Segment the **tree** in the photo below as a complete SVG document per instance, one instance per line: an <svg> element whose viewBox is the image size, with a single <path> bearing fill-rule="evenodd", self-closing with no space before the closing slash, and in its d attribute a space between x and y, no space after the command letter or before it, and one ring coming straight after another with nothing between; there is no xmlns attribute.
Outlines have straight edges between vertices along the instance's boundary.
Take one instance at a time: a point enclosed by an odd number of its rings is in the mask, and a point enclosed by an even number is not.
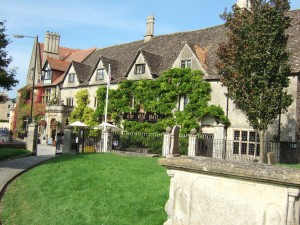
<svg viewBox="0 0 300 225"><path fill-rule="evenodd" d="M251 0L251 10L241 9L237 7L233 7L233 12L224 12L223 17L225 21L225 25L228 29L228 38L227 42L221 43L218 50L218 55L220 60L217 65L222 82L228 89L228 95L233 101L237 107L245 113L251 126L259 132L260 140L260 162L266 161L266 154L264 146L265 133L271 123L277 118L278 114L285 113L292 102L292 97L287 93L286 89L289 83L290 66L288 62L289 55L286 51L288 37L286 36L285 31L290 25L290 18L285 15L290 8L288 0Z"/></svg>
<svg viewBox="0 0 300 225"><path fill-rule="evenodd" d="M10 90L18 84L18 80L15 79L16 71L16 69L8 69L8 67L12 60L12 58L8 56L7 52L5 50L6 46L10 43L5 33L4 33L6 30L4 25L5 21L0 21L0 87L1 87L5 90Z"/></svg>

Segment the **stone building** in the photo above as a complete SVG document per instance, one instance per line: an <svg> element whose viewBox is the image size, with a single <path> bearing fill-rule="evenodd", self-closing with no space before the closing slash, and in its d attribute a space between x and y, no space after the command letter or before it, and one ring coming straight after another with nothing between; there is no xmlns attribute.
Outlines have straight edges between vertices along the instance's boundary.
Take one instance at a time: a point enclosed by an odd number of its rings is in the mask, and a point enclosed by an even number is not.
<svg viewBox="0 0 300 225"><path fill-rule="evenodd" d="M9 130L11 129L11 126L10 121L12 117L12 110L14 106L14 103L10 100L6 94L0 94L0 129L4 129Z"/></svg>
<svg viewBox="0 0 300 225"><path fill-rule="evenodd" d="M22 90L26 89L31 90L26 99L27 103L30 104L32 97L32 86L34 82L34 110L39 103L39 105L41 114L34 113L33 119L37 122L39 123L39 134L43 137L47 136L54 138L59 129L59 122L56 121L63 119L62 118L59 112L58 114L56 108L60 105L60 112L67 111L68 116L71 109L60 104L60 85L63 78L64 73L72 62L81 62L96 49L92 48L84 50L67 48L60 46L60 35L57 33L48 32L48 30L45 35L45 39L44 43L38 42L35 41L33 48L26 79L26 86L22 88L18 91L18 99L20 100ZM15 120L19 119L23 121L28 121L29 112L23 116L17 108L22 106L17 101L16 110L16 116ZM52 119L47 122L47 116L45 115L46 107L50 114ZM17 132L17 125L14 125L13 130ZM22 127L26 130L27 125L24 123ZM55 105L52 108L48 105ZM35 78L33 75L35 69ZM33 82L33 76L35 79ZM39 118L38 122L36 118ZM12 124L16 124L16 120L15 122Z"/></svg>
<svg viewBox="0 0 300 225"><path fill-rule="evenodd" d="M57 59L49 59L44 62L38 82L44 89L44 99L49 99L46 89L51 89L48 93L55 93L56 100L61 105L51 104L46 108L45 120L49 125L55 121L59 122L61 130L68 123L67 119L72 106L76 106L74 95L82 89L88 89L90 97L90 107L95 109L97 105L96 91L99 87L107 84L108 65L110 64L112 77L111 88L117 89L119 83L126 79L133 80L154 79L162 75L163 71L176 67L181 68L187 67L196 70L201 70L205 73L204 80L210 83L212 88L211 104L220 105L228 117L231 123L224 135L229 140L239 140L239 145L245 144L249 149L249 141L257 141L256 131L250 126L245 115L237 109L231 100L226 97L226 87L222 87L216 66L217 57L216 53L220 42L226 41L226 30L224 25L199 30L154 36L154 16L148 16L147 21L146 33L143 40L98 49L86 50L89 54L81 60L65 60L70 64L56 64ZM300 104L299 97L300 86L299 82L300 68L300 32L299 28L300 18L300 10L294 10L289 12L293 24L287 32L289 36L288 46L291 68L289 92L293 97L294 101L286 114L281 115L280 140L293 142L298 141L300 116L298 112ZM214 136L214 128L219 123L213 118L203 118L200 122L202 133ZM279 122L277 118L268 131L268 137L272 138L278 134ZM250 5L249 1L238 0L238 7L249 9ZM51 137L58 131L48 126L46 134ZM55 80L48 81L49 72L54 80L56 71L60 71L61 75Z"/></svg>

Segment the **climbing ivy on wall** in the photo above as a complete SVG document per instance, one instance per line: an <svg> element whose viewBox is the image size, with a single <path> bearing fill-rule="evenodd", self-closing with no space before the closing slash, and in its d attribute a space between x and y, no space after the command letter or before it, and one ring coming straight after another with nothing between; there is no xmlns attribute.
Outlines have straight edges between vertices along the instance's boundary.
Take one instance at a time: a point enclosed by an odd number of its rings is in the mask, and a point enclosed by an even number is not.
<svg viewBox="0 0 300 225"><path fill-rule="evenodd" d="M83 89L83 90L77 92L75 96L76 102L76 107L73 108L75 109L71 112L70 119L69 117L70 122L80 121L84 123L90 127L97 125L97 122L95 118L94 117L94 110L88 106L90 102L88 90L87 89Z"/></svg>
<svg viewBox="0 0 300 225"><path fill-rule="evenodd" d="M117 124L121 122L122 113L138 112L141 106L146 112L156 113L163 116L155 123L142 122L124 120L123 123L126 131L145 132L163 132L167 126L180 125L182 133L189 133L192 128L199 128L198 121L205 116L212 116L227 126L229 122L220 106L210 105L208 103L211 95L211 85L207 82L203 81L203 72L199 71L193 71L189 69L174 68L164 72L159 78L152 80L140 80L138 81L126 80L120 84L117 90L109 90L108 116ZM99 103L94 115L101 120L104 114L105 103L106 87L100 87L97 92ZM176 110L176 105L180 96L187 96L188 102L185 106L183 111ZM130 107L130 100L134 96L134 107Z"/></svg>
<svg viewBox="0 0 300 225"><path fill-rule="evenodd" d="M31 108L31 94L32 90L29 86L25 88L21 89L19 93L19 97L18 102L16 106L17 115L16 122L16 128L19 133L25 133L24 122L24 118L26 118L30 116ZM33 117L34 121L38 121L41 117L45 115L45 104L41 103L38 95L34 98L33 111Z"/></svg>

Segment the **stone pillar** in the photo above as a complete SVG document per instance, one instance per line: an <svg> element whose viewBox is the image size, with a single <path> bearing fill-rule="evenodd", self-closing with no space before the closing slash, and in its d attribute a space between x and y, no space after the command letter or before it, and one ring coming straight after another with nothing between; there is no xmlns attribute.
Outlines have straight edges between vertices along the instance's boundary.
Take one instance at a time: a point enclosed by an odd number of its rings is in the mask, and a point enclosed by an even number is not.
<svg viewBox="0 0 300 225"><path fill-rule="evenodd" d="M300 220L299 222L300 203L299 198L299 189L297 189L289 188L288 193L288 204L287 221L287 225L292 225L297 224L295 225L299 224Z"/></svg>
<svg viewBox="0 0 300 225"><path fill-rule="evenodd" d="M37 148L38 132L38 125L36 123L32 123L28 125L28 134L26 146L26 149L32 152L33 155L36 155L37 153Z"/></svg>
<svg viewBox="0 0 300 225"><path fill-rule="evenodd" d="M64 129L64 135L63 146L62 153L65 154L75 154L76 152L76 150L74 149L72 149L72 144L73 140L72 139L73 127L69 126L66 126Z"/></svg>
<svg viewBox="0 0 300 225"><path fill-rule="evenodd" d="M225 132L224 126L223 124L219 124L214 126L214 132L213 149L213 158L225 158L226 156L224 154L224 145L225 139L224 130Z"/></svg>
<svg viewBox="0 0 300 225"><path fill-rule="evenodd" d="M198 154L198 138L196 134L197 134L197 130L193 128L191 131L191 135L190 133L189 137L188 154L188 156L197 156Z"/></svg>
<svg viewBox="0 0 300 225"><path fill-rule="evenodd" d="M107 131L103 131L103 133L101 137L102 141L101 139L102 145L102 152L110 152L112 149L112 137L111 128L109 127L107 127Z"/></svg>
<svg viewBox="0 0 300 225"><path fill-rule="evenodd" d="M171 145L170 146L170 150L168 154L165 156L169 158L170 157L175 157L180 156L179 147L179 128L178 126L174 126L172 130L172 132L170 138Z"/></svg>
<svg viewBox="0 0 300 225"><path fill-rule="evenodd" d="M172 129L171 127L167 127L166 129L166 133L164 135L163 141L162 152L162 156L166 157L169 153L170 155L171 139L171 133Z"/></svg>

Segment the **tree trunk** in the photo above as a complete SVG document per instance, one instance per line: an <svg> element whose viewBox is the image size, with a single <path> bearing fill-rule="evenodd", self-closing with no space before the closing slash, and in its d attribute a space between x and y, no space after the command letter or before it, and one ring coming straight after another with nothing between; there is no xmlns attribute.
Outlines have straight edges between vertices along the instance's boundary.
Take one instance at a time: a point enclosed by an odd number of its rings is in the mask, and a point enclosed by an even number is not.
<svg viewBox="0 0 300 225"><path fill-rule="evenodd" d="M266 163L267 161L267 152L265 150L265 132L264 130L260 130L259 132L260 144L260 148L259 163Z"/></svg>

